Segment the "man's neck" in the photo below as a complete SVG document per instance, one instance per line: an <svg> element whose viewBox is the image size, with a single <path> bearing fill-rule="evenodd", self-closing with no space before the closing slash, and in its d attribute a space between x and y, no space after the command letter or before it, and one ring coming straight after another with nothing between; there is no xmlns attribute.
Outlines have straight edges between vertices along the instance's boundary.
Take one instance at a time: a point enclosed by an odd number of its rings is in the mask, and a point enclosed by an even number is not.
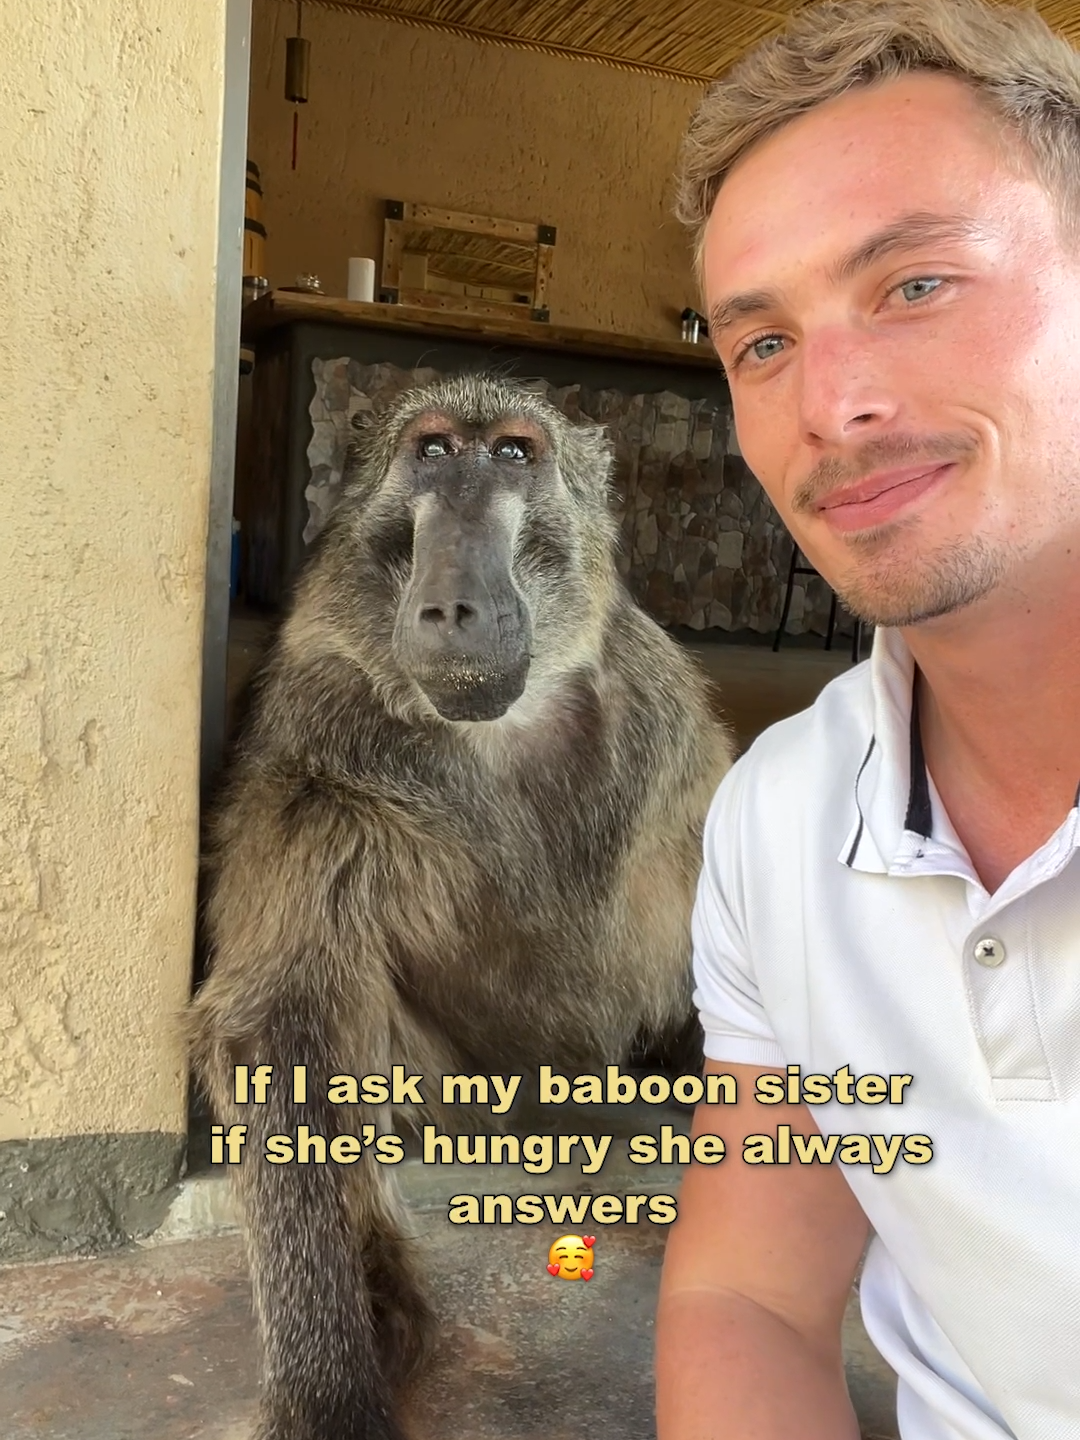
<svg viewBox="0 0 1080 1440"><path fill-rule="evenodd" d="M914 658L919 679L916 692L925 760L947 811L987 890L993 892L1017 864L1044 844L1074 805L1080 774L1080 564L1061 577L1060 587L1039 585L1039 594L1002 590L964 611L902 632Z"/></svg>

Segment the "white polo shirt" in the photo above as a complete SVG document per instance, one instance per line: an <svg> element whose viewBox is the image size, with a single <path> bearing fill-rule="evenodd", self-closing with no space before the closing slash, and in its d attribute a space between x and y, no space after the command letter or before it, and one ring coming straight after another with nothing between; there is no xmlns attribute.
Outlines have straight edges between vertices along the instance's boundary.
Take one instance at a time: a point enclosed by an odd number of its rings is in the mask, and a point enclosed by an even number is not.
<svg viewBox="0 0 1080 1440"><path fill-rule="evenodd" d="M928 1164L898 1159L888 1174L836 1159L875 1231L860 1284L863 1319L870 1337L899 1376L898 1415L903 1440L1077 1440L1080 1435L1080 833L1076 802L1059 830L990 896L979 881L927 774L911 703L914 662L898 631L877 630L871 658L827 685L811 709L773 726L741 757L719 788L709 814L693 925L696 992L709 1058L828 1074L847 1064L854 1074L911 1074L902 1104L816 1104L809 1108L823 1135L926 1135L934 1147ZM775 1131L774 1110L760 1106L760 1132ZM745 1163L733 1150L724 1163Z"/></svg>

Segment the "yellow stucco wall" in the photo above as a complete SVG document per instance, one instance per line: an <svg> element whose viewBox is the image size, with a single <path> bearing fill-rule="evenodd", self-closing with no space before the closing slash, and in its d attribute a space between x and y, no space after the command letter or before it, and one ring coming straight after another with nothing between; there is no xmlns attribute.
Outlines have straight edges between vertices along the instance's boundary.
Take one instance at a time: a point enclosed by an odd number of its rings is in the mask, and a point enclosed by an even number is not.
<svg viewBox="0 0 1080 1440"><path fill-rule="evenodd" d="M391 198L554 225L558 231L550 298L551 322L677 339L681 310L695 299L687 241L671 215L671 178L681 137L700 92L690 85L473 41L310 5L303 7L302 32L311 42L309 101L301 107L297 171L291 169L292 107L284 98L285 42L296 26L296 6L276 0L254 0L249 155L260 167L263 188L262 215L268 230L266 271L271 283L292 285L298 272L316 272L330 294L345 295L349 255L381 257L382 199Z"/></svg>
<svg viewBox="0 0 1080 1440"><path fill-rule="evenodd" d="M224 48L224 0L97 0L51 6L1 0L0 187L0 451L3 455L0 562L0 1139L185 1129L184 1071L172 1022L189 986L196 869L200 669L212 395L215 254Z"/></svg>

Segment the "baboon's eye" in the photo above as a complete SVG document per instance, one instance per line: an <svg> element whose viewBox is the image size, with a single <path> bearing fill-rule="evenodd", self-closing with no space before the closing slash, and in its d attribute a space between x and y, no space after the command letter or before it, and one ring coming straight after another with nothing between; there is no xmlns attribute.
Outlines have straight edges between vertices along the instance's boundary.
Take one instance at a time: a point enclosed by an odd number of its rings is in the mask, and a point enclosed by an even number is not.
<svg viewBox="0 0 1080 1440"><path fill-rule="evenodd" d="M494 443L491 451L493 458L521 463L528 461L532 454L532 448L528 440L510 437L504 437Z"/></svg>
<svg viewBox="0 0 1080 1440"><path fill-rule="evenodd" d="M420 458L429 459L440 458L453 454L453 447L448 437L441 435L426 435L419 441L418 451Z"/></svg>

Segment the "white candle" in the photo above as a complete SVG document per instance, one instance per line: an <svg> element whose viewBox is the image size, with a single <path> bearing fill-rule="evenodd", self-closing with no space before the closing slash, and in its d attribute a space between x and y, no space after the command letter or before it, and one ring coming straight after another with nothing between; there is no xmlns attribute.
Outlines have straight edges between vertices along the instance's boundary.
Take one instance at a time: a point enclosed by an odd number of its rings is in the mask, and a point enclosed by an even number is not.
<svg viewBox="0 0 1080 1440"><path fill-rule="evenodd" d="M350 257L348 263L348 281L347 298L351 301L372 301L374 297L375 263L373 259L365 257Z"/></svg>

